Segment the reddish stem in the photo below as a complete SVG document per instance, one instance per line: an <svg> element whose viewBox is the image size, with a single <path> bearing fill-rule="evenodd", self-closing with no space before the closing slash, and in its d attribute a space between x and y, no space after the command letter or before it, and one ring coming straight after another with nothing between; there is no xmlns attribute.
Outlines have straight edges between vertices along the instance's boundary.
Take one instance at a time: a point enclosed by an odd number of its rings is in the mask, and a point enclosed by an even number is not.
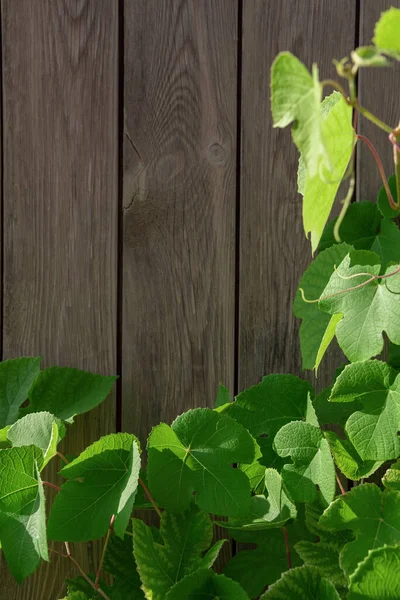
<svg viewBox="0 0 400 600"><path fill-rule="evenodd" d="M103 566L104 561L107 547L109 542L110 536L113 529L114 519L115 521L115 515L112 515L106 537L100 561L95 580L95 588L98 590L100 577Z"/></svg>
<svg viewBox="0 0 400 600"><path fill-rule="evenodd" d="M58 492L62 491L61 490L61 488L50 482L44 481L42 481L43 485L44 485L50 488L54 489Z"/></svg>
<svg viewBox="0 0 400 600"><path fill-rule="evenodd" d="M150 491L142 480L143 479L139 478L139 482L146 494L154 509L157 513L161 519L162 513L152 496Z"/></svg>
<svg viewBox="0 0 400 600"><path fill-rule="evenodd" d="M91 587L106 600L110 600L109 596L106 595L100 587L96 588L94 583L86 574L82 568L76 560L72 556L69 551L69 549L66 542L67 554L64 554L54 549L50 549L50 551L64 558L71 560L76 567L80 573Z"/></svg>
<svg viewBox="0 0 400 600"><path fill-rule="evenodd" d="M384 170L384 168L378 153L370 140L366 137L360 134L357 134L357 139L361 140L367 145L373 156L378 167L382 180L384 186L386 191L389 203L392 209L397 210L399 209L399 206L394 202L388 183Z"/></svg>
<svg viewBox="0 0 400 600"><path fill-rule="evenodd" d="M65 464L70 464L70 462L61 452L57 451L56 454Z"/></svg>
<svg viewBox="0 0 400 600"><path fill-rule="evenodd" d="M346 495L346 492L339 477L337 473L336 475L336 480L340 489L342 495Z"/></svg>
<svg viewBox="0 0 400 600"><path fill-rule="evenodd" d="M283 532L285 543L286 553L287 557L288 567L289 571L292 567L291 554L290 548L288 535L287 528L285 527L283 527Z"/></svg>

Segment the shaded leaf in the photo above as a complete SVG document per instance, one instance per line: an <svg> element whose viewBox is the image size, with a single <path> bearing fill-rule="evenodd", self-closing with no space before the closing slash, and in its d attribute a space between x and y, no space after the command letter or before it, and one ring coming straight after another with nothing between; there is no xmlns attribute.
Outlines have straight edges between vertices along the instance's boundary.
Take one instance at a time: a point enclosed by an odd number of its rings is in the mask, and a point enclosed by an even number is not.
<svg viewBox="0 0 400 600"><path fill-rule="evenodd" d="M18 419L20 408L27 398L29 390L40 373L40 367L41 357L31 358L27 357L12 359L0 362L0 428L4 427L13 423Z"/></svg>
<svg viewBox="0 0 400 600"><path fill-rule="evenodd" d="M342 596L346 591L348 586L348 579L339 564L339 552L338 548L325 542L314 543L307 541L300 541L295 546L296 551L307 566L315 567L321 576L329 580L337 589Z"/></svg>
<svg viewBox="0 0 400 600"><path fill-rule="evenodd" d="M372 460L363 461L350 441L346 439L342 439L335 433L331 431L325 432L325 436L328 441L330 448L336 464L342 473L347 478L356 481L368 477L378 469L383 463L383 461L370 461Z"/></svg>
<svg viewBox="0 0 400 600"><path fill-rule="evenodd" d="M53 458L56 452L57 445L61 438L58 431L64 432L65 427L61 421L48 412L31 413L20 419L9 428L7 435L13 447L32 445L36 446L43 451L44 459L42 468Z"/></svg>
<svg viewBox="0 0 400 600"><path fill-rule="evenodd" d="M387 489L400 491L400 459L390 466L390 468L386 472L382 478L382 483Z"/></svg>
<svg viewBox="0 0 400 600"><path fill-rule="evenodd" d="M295 598L303 600L339 600L339 596L333 584L319 574L318 569L308 566L298 567L283 574L282 578L270 587L270 588L259 600L269 599L284 600L292 600Z"/></svg>
<svg viewBox="0 0 400 600"><path fill-rule="evenodd" d="M370 551L366 559L360 563L356 571L350 578L350 587L348 596L348 600L364 600L369 598L371 600L394 600L400 597L400 581L399 577L400 567L400 547L395 547L387 546Z"/></svg>
<svg viewBox="0 0 400 600"><path fill-rule="evenodd" d="M218 575L210 570L203 570L201 569L187 576L179 582L170 590L165 598L167 600L248 600L248 596L238 583L222 575Z"/></svg>

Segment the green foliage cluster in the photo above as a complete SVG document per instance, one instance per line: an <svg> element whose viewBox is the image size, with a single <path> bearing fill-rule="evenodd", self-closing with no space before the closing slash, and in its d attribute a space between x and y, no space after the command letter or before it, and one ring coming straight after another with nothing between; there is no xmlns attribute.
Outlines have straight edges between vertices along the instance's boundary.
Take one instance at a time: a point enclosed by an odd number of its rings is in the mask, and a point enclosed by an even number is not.
<svg viewBox="0 0 400 600"><path fill-rule="evenodd" d="M301 279L294 303L294 312L302 321L300 335L304 369L319 369L329 343L335 338L347 360L337 371L332 386L316 394L310 382L288 374L268 374L261 382L234 397L221 385L213 408L196 408L181 415L170 425L162 422L150 431L145 452L136 436L126 433L107 434L68 462L58 448L76 416L97 406L108 396L115 379L73 369L54 367L40 370L40 358L17 358L0 363L0 544L13 577L20 583L56 552L74 563L79 575L68 583L67 600L177 600L210 598L279 600L400 599L400 233L398 228L400 177L400 128L387 126L359 103L354 80L359 68L387 66L390 58L400 60L400 10L393 8L383 14L375 29L374 45L356 49L348 59L336 63L337 73L348 82L349 94L335 81L320 82L316 65L310 74L298 59L287 52L279 54L271 69L272 114L276 128L292 125L293 139L300 152L298 186L303 198L304 228L317 255ZM376 203L351 203L354 184L354 147L361 139L372 149L384 181ZM356 112L385 130L394 149L395 175L387 182L372 143L356 134L351 119ZM86 574L71 553L69 543L103 539L103 550L97 572ZM228 537L235 539L238 550L219 574L213 566ZM350 183L339 217L327 223L341 181ZM51 460L62 461L60 487L44 479L45 468ZM156 513L157 527L138 517L146 510ZM384 477L365 482L384 464ZM323 89L329 85L336 91L323 99Z"/></svg>

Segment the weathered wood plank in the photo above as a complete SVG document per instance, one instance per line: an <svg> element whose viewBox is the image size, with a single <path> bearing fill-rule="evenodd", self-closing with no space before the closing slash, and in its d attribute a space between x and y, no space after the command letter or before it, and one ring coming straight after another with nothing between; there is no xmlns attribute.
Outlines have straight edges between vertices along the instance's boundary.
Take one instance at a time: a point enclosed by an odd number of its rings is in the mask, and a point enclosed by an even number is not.
<svg viewBox="0 0 400 600"><path fill-rule="evenodd" d="M300 0L283 0L278 3L261 0L244 0L243 29L242 123L240 235L239 373L239 389L257 383L263 375L274 372L290 372L301 375L301 361L298 336L299 325L292 312L292 304L299 280L311 258L310 246L303 233L301 213L301 198L296 192L297 152L292 142L289 130L273 130L269 100L269 71L274 58L280 50L290 50L310 67L313 61L318 63L321 78L335 75L332 59L344 57L354 47L355 27L355 3L344 3L340 0L315 0L305 3ZM326 358L321 373L337 366L337 351L333 349L330 358ZM324 383L322 375L319 384Z"/></svg>
<svg viewBox="0 0 400 600"><path fill-rule="evenodd" d="M400 80L400 65L395 63L391 68L360 69L358 87L360 100L363 105L385 122L394 127L400 122L400 112L397 91ZM368 148L359 142L357 150L357 199L375 201L379 189L383 184L376 164ZM395 0L388 2L384 0L362 0L360 7L360 45L370 45L373 36L375 24L378 20L382 11L387 10L391 5L400 8L400 0ZM388 139L388 135L360 115L358 131L369 138L370 138L377 150L382 160L387 177L394 174L392 146Z"/></svg>
<svg viewBox="0 0 400 600"><path fill-rule="evenodd" d="M2 0L4 119L4 215L6 224L4 242L4 357L42 354L44 364L70 365L108 374L116 373L117 262L118 56L118 3L113 0L40 0ZM42 568L20 588L7 576L3 561L0 597L9 600L55 600L62 597L62 582L67 575L76 576L76 571L66 560L53 557L51 564ZM115 398L111 398L98 411L78 420L67 440L67 451L77 453L93 440L115 428ZM98 557L98 546L85 547L72 549L85 568L94 571Z"/></svg>

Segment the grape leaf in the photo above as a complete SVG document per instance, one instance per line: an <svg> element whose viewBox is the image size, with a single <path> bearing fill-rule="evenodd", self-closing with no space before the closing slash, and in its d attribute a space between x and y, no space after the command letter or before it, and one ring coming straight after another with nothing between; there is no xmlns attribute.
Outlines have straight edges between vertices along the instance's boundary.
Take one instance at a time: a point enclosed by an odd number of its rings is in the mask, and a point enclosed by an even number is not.
<svg viewBox="0 0 400 600"><path fill-rule="evenodd" d="M390 467L385 473L381 480L383 484L387 489L400 491L400 459L390 466Z"/></svg>
<svg viewBox="0 0 400 600"><path fill-rule="evenodd" d="M400 346L392 343L390 341L389 346L387 359L386 363L398 371L400 370Z"/></svg>
<svg viewBox="0 0 400 600"><path fill-rule="evenodd" d="M22 412L29 413L46 411L67 422L73 422L74 416L89 411L105 400L117 378L113 376L108 377L75 369L54 366L41 371L29 393L30 405Z"/></svg>
<svg viewBox="0 0 400 600"><path fill-rule="evenodd" d="M257 494L263 494L265 487L265 474L266 468L263 464L259 463L263 456L260 444L264 447L264 442L269 442L268 438L259 438L254 441L255 454L252 463L248 464L239 463L238 467L249 479L251 491Z"/></svg>
<svg viewBox="0 0 400 600"><path fill-rule="evenodd" d="M73 461L62 469L61 474L69 480L62 485L61 491L57 494L51 510L48 526L48 534L50 539L61 541L88 541L100 538L105 534L109 526L112 515L115 515L114 530L122 539L132 511L137 487L140 465L140 457L138 445L133 435L119 433L103 437L90 446Z"/></svg>
<svg viewBox="0 0 400 600"><path fill-rule="evenodd" d="M400 425L400 375L385 363L376 359L348 365L338 377L333 387L330 399L331 402L353 402L357 400L362 403L362 408L353 412L346 422L345 429L349 438L362 460L367 461L383 461L397 458L400 452L400 446L397 433Z"/></svg>
<svg viewBox="0 0 400 600"><path fill-rule="evenodd" d="M301 172L300 181L303 191L299 190L303 197L303 219L304 229L307 237L311 232L311 239L312 253L316 250L333 205L339 186L344 176L351 157L355 141L355 136L351 121L352 117L352 110L340 93L335 92L323 100L321 107L321 130L326 151L330 162L319 167L319 171L313 175L307 167L307 173Z"/></svg>
<svg viewBox="0 0 400 600"><path fill-rule="evenodd" d="M400 42L398 34L400 26L400 10L396 8L392 7L389 10L382 12L380 18L375 27L374 36L373 41L378 50L400 61Z"/></svg>
<svg viewBox="0 0 400 600"><path fill-rule="evenodd" d="M61 440L60 431L62 435L65 431L65 427L59 419L47 412L31 413L20 419L9 428L7 436L13 447L33 445L43 450L44 458L42 469L55 455L58 442Z"/></svg>
<svg viewBox="0 0 400 600"><path fill-rule="evenodd" d="M215 409L218 409L218 413L219 412L228 406L232 401L231 395L230 395L229 391L224 385L220 384L218 392L215 403Z"/></svg>
<svg viewBox="0 0 400 600"><path fill-rule="evenodd" d="M230 533L237 542L257 544L257 548L253 550L247 549L239 551L224 567L225 574L239 583L252 598L258 597L268 585L270 585L280 578L282 573L288 569L288 561L284 535L282 529L270 529L261 531L243 530L231 530ZM293 522L288 522L286 530L291 548L300 540L310 540L315 538L305 529L303 507L300 506L298 518ZM291 552L292 566L296 567L303 563L297 553Z"/></svg>
<svg viewBox="0 0 400 600"><path fill-rule="evenodd" d="M309 396L314 396L313 388L309 382L289 374L273 374L264 377L260 383L247 389L239 394L226 413L246 428L255 437L267 434L272 440L282 426L292 421L307 418L312 408L309 401Z"/></svg>
<svg viewBox="0 0 400 600"><path fill-rule="evenodd" d="M67 579L66 581L68 589L68 593L67 600L78 598L80 600L81 597L88 600L99 600L104 599L104 596L97 592L83 576L79 576L72 579ZM99 582L102 591L106 593L110 600L131 600L129 596L125 599L114 595L112 592L113 587L108 586L101 578ZM91 574L88 575L90 580L95 581L95 576ZM144 596L138 597L138 599L143 600ZM136 600L135 595L132 600Z"/></svg>
<svg viewBox="0 0 400 600"><path fill-rule="evenodd" d="M274 440L275 451L282 457L290 456L294 464L286 464L282 469L281 475L291 498L296 502L313 502L320 495L322 504L329 504L334 498L336 489L335 476L335 470L328 443L319 427L300 421L289 423L280 429ZM317 494L317 485L319 489L319 494Z"/></svg>
<svg viewBox="0 0 400 600"><path fill-rule="evenodd" d="M382 492L375 484L365 484L353 488L350 492L336 499L325 511L319 522L324 526L335 531L352 529L356 534L356 539L347 543L341 551L340 559L341 567L349 575L355 571L357 564L367 556L368 551L386 544L396 545L400 544L400 493L396 491L388 491Z"/></svg>
<svg viewBox="0 0 400 600"><path fill-rule="evenodd" d="M400 283L400 273L388 279L375 280L357 289L352 288L368 281L368 277L378 275L380 271L380 264L379 257L374 253L362 250L353 252L344 259L332 275L319 303L320 309L332 315L341 314L344 316L336 326L336 336L339 344L348 359L352 362L366 360L380 353L383 348L383 330L392 342L400 344L400 316L397 308L398 298L397 287ZM397 269L397 265L388 267L386 273L392 273ZM358 277L353 276L361 273L365 274Z"/></svg>
<svg viewBox="0 0 400 600"><path fill-rule="evenodd" d="M359 67L385 67L391 65L390 61L372 46L363 46L358 48L351 52L351 57L355 66Z"/></svg>
<svg viewBox="0 0 400 600"><path fill-rule="evenodd" d="M324 352L335 334L337 322L341 319L341 315L333 317L321 311L316 303L307 303L302 299L300 288L303 289L306 299L316 299L320 297L327 285L336 265L340 264L345 257L351 250L351 246L345 244L335 245L320 253L307 269L301 278L293 306L295 316L302 319L300 330L300 340L303 369L317 369L322 359Z"/></svg>
<svg viewBox="0 0 400 600"><path fill-rule="evenodd" d="M398 575L400 571L400 548L396 546L385 546L380 548L370 551L366 559L360 563L357 569L350 577L350 586L349 593L347 597L348 600L394 600L400 597L400 580Z"/></svg>
<svg viewBox="0 0 400 600"><path fill-rule="evenodd" d="M314 64L312 76L304 65L293 55L288 52L282 52L275 58L271 71L271 108L275 127L285 127L293 122L292 133L293 139L303 157L308 170L312 177L317 173L321 159L326 155L322 141L320 106L322 90L318 78L318 70Z"/></svg>
<svg viewBox="0 0 400 600"><path fill-rule="evenodd" d="M104 565L104 569L114 577L114 583L109 593L111 600L144 600L145 596L141 588L141 582L133 554L133 542L132 537L126 535L124 540L114 535L110 537L105 556Z"/></svg>
<svg viewBox="0 0 400 600"><path fill-rule="evenodd" d="M195 500L199 507L207 511L223 516L237 516L249 510L250 502L250 485L247 477L241 470L232 468L233 463L239 462L250 464L254 458L254 440L245 428L225 414L219 414L213 410L200 408L188 411L177 418L171 427L162 423L153 429L148 439L148 481L151 492L159 505L172 512L181 512L190 506L194 491L196 491Z"/></svg>
<svg viewBox="0 0 400 600"><path fill-rule="evenodd" d="M316 568L309 566L303 566L291 570L283 574L280 580L271 586L266 593L261 596L259 600L292 600L295 598L303 600L339 600L339 596L333 584L321 576Z"/></svg>
<svg viewBox="0 0 400 600"><path fill-rule="evenodd" d="M296 507L289 497L286 490L280 474L275 469L265 469L265 487L268 491L268 495L256 495L252 497L251 502L250 514L228 519L228 522L217 522L217 524L228 529L239 529L260 530L281 527L290 519L295 519L297 515Z"/></svg>
<svg viewBox="0 0 400 600"><path fill-rule="evenodd" d="M299 541L294 547L306 566L316 567L321 577L324 577L334 584L342 597L345 593L348 586L348 579L339 564L339 551L337 547L326 542L313 543L309 541Z"/></svg>
<svg viewBox="0 0 400 600"><path fill-rule="evenodd" d="M238 583L222 575L218 575L210 570L199 569L187 576L172 587L165 597L165 600L249 600L248 596Z"/></svg>
<svg viewBox="0 0 400 600"><path fill-rule="evenodd" d="M20 583L36 569L41 559L48 560L48 553L46 536L45 509L45 497L39 471L43 461L43 454L41 450L33 446L27 446L0 450L0 541L9 569L16 580Z"/></svg>
<svg viewBox="0 0 400 600"><path fill-rule="evenodd" d="M314 398L313 403L318 419L319 423L323 425L335 424L344 427L346 421L351 414L362 406L360 402L353 403L355 404L331 402L329 401L332 391L333 386L324 389Z"/></svg>
<svg viewBox="0 0 400 600"><path fill-rule="evenodd" d="M391 207L388 198L386 190L384 186L382 186L379 191L378 195L377 202L379 209L383 216L389 219L394 219L400 215L400 210L396 210ZM394 202L397 202L397 189L396 178L393 174L388 180L388 183L392 198L393 198Z"/></svg>
<svg viewBox="0 0 400 600"><path fill-rule="evenodd" d="M211 545L213 534L212 522L208 515L194 506L181 514L172 514L166 511L162 513L160 528L163 544L155 542L151 529L141 520L133 518L134 554L146 598L150 600L164 600L169 589L186 576L200 568L211 567L209 563L204 565L202 555Z"/></svg>
<svg viewBox="0 0 400 600"><path fill-rule="evenodd" d="M342 474L349 479L356 481L368 477L378 469L383 463L383 461L370 461L372 460L363 461L350 441L346 439L342 439L335 433L331 431L326 431L325 436L328 441L335 462Z"/></svg>
<svg viewBox="0 0 400 600"><path fill-rule="evenodd" d="M29 390L40 373L40 357L31 358L26 357L7 360L0 363L0 429L13 423L18 419L20 407L27 399Z"/></svg>

